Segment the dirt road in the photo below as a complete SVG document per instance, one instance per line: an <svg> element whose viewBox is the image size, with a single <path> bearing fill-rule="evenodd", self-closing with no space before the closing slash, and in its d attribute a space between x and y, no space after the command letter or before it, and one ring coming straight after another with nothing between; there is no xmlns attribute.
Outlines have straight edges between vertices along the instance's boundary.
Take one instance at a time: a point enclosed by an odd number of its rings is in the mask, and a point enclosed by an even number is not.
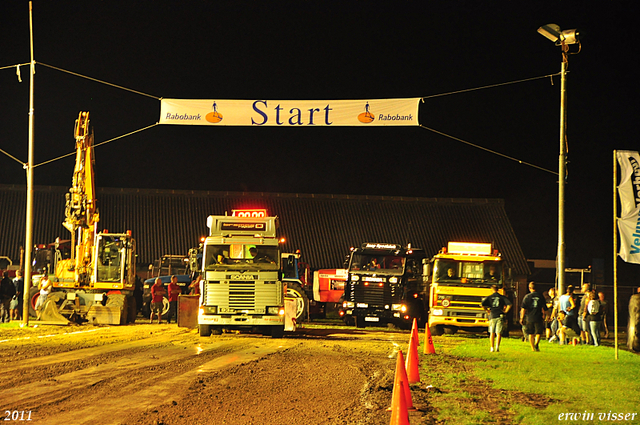
<svg viewBox="0 0 640 425"><path fill-rule="evenodd" d="M22 329L5 329L0 335L1 410L6 418L17 411L29 413L32 423L61 424L289 424L389 424L390 413L386 411L390 404L397 350L408 344L408 332L361 331L353 328L305 329L297 335L279 339L247 334L231 334L202 338L194 331L172 325L138 325L116 327L45 327ZM414 405L428 407L427 395L413 390ZM412 424L428 420L428 409L412 414Z"/></svg>

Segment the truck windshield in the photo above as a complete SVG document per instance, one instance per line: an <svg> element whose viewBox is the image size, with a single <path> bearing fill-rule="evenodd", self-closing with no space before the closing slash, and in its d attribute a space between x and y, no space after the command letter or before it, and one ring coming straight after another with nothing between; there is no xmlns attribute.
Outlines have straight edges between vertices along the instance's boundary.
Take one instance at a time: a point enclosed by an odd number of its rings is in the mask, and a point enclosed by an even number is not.
<svg viewBox="0 0 640 425"><path fill-rule="evenodd" d="M221 244L219 245L209 245L205 246L204 262L206 270L221 269L249 269L278 270L280 257L278 246L266 246L250 244Z"/></svg>
<svg viewBox="0 0 640 425"><path fill-rule="evenodd" d="M435 261L434 274L434 282L438 283L459 284L465 284L470 283L490 286L494 284L501 286L503 281L502 278L502 264L494 262L470 261L459 261L446 259L438 259Z"/></svg>
<svg viewBox="0 0 640 425"><path fill-rule="evenodd" d="M403 257L390 254L388 255L374 255L362 253L353 253L349 270L352 271L393 274L402 275L404 272L405 258Z"/></svg>

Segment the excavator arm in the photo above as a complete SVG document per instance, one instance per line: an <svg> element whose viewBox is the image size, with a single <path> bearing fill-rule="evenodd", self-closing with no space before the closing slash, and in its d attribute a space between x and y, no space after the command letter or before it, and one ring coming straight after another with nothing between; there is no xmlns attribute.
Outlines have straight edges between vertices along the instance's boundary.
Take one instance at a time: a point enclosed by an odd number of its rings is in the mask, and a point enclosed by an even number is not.
<svg viewBox="0 0 640 425"><path fill-rule="evenodd" d="M72 179L72 185L66 197L65 220L62 225L72 233L72 258L62 265L65 270L60 270L59 273L66 274L73 272L75 276L75 281L82 285L89 284L91 279L93 263L92 257L97 225L99 217L95 195L93 145L94 138L89 119L89 112L80 112L75 124L74 134L76 142L76 158L74 172Z"/></svg>

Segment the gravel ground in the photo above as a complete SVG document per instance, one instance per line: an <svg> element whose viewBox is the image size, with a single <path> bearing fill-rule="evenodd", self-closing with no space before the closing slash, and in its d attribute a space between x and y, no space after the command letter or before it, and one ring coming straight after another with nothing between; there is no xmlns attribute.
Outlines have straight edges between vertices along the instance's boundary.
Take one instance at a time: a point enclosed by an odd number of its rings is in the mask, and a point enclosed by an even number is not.
<svg viewBox="0 0 640 425"><path fill-rule="evenodd" d="M410 332L379 329L363 330L338 326L310 326L279 339L243 333L202 338L196 331L167 324L136 324L124 326L30 326L26 328L0 328L1 411L30 413L32 423L55 424L254 424L258 425L281 424L388 424L398 349L406 350ZM474 378L471 372L459 388L470 395L461 408L487 411L496 424L512 424L513 413L499 407L507 400L516 400L521 404L542 408L554 401L535 395L492 389L489 383ZM453 422L437 418L438 412L429 404L438 388L429 388L424 381L411 387L413 404L418 410L409 413L411 424L441 424ZM440 374L469 373L474 366L453 356L438 354L429 357L429 370ZM451 339L436 337L438 346L445 346Z"/></svg>

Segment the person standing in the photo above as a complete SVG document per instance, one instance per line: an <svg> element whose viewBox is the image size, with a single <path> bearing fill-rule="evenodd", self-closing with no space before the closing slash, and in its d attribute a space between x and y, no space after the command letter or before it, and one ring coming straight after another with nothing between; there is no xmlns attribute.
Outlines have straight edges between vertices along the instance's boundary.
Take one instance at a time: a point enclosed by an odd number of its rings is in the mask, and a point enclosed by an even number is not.
<svg viewBox="0 0 640 425"><path fill-rule="evenodd" d="M21 269L16 271L16 276L13 281L16 293L12 301L11 300L10 310L11 320L20 320L22 315L23 301L24 280L22 277L22 273Z"/></svg>
<svg viewBox="0 0 640 425"><path fill-rule="evenodd" d="M200 286L202 279L202 275L198 274L195 280L189 285L190 291L190 295L200 295L201 291Z"/></svg>
<svg viewBox="0 0 640 425"><path fill-rule="evenodd" d="M0 283L0 323L10 322L11 318L10 311L11 302L16 294L15 287L12 281L9 277L8 271L3 272L3 277Z"/></svg>
<svg viewBox="0 0 640 425"><path fill-rule="evenodd" d="M572 285L568 285L565 291L565 294L561 295L559 301L559 309L567 315L576 318L576 324L577 322L577 316L575 306L575 301L573 295L574 288Z"/></svg>
<svg viewBox="0 0 640 425"><path fill-rule="evenodd" d="M489 326L488 330L490 335L490 352L499 352L499 348L503 330L506 325L506 315L513 305L509 299L498 292L499 288L498 285L494 285L490 286L494 293L483 299L481 304L489 316Z"/></svg>
<svg viewBox="0 0 640 425"><path fill-rule="evenodd" d="M529 340L532 350L532 351L539 352L539 343L541 336L545 331L544 318L543 311L547 311L548 309L544 296L536 291L536 284L532 280L529 284L530 293L525 296L522 302L522 306L520 314L521 322L526 317L527 328L526 331L529 336Z"/></svg>
<svg viewBox="0 0 640 425"><path fill-rule="evenodd" d="M547 307L549 310L545 316L546 330L546 339L550 342L554 342L557 338L556 334L558 329L557 312L558 314L559 297L556 296L556 289L553 287L548 290L549 299L548 297L547 302Z"/></svg>
<svg viewBox="0 0 640 425"><path fill-rule="evenodd" d="M585 309L587 313L585 317L585 321L590 329L590 335L594 346L598 346L601 344L600 329L602 325L602 314L600 302L594 290L589 293L589 300Z"/></svg>
<svg viewBox="0 0 640 425"><path fill-rule="evenodd" d="M38 285L40 292L38 298L36 302L35 308L37 316L37 320L40 320L41 314L41 308L43 308L49 294L51 293L53 285L49 279L48 272L47 274L46 270L44 274Z"/></svg>
<svg viewBox="0 0 640 425"><path fill-rule="evenodd" d="M178 298L181 293L181 290L177 283L178 281L177 277L173 274L167 288L168 294L169 305L169 309L167 315L167 323L168 325L173 317L176 324L177 322L177 310Z"/></svg>
<svg viewBox="0 0 640 425"><path fill-rule="evenodd" d="M580 301L578 312L578 324L581 330L580 334L581 344L590 344L593 342L591 340L589 326L586 322L586 315L588 314L586 310L586 306L589 300L589 296L591 291L590 284L588 283L582 283L581 289L583 293L582 297Z"/></svg>
<svg viewBox="0 0 640 425"><path fill-rule="evenodd" d="M609 335L609 333L607 324L608 306L608 305L603 292L598 292L598 296L600 303L601 314L602 320L602 324L601 331L603 328L605 333L604 338L607 339Z"/></svg>
<svg viewBox="0 0 640 425"><path fill-rule="evenodd" d="M158 324L162 323L161 322L163 307L163 299L166 291L162 282L160 278L157 278L154 284L151 288L151 293L152 297L151 302L151 308L150 323L153 323L154 313L156 313L158 318Z"/></svg>

